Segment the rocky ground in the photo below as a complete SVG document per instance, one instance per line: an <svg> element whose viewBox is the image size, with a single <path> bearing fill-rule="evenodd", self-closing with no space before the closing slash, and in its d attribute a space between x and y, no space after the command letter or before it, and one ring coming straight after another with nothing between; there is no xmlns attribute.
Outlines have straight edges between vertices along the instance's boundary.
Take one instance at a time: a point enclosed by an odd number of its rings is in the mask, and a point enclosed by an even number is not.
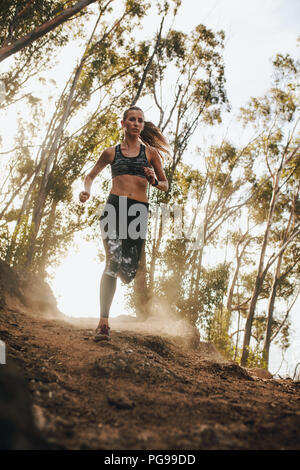
<svg viewBox="0 0 300 470"><path fill-rule="evenodd" d="M162 330L149 329L147 325L124 318L112 320L111 342L94 343L93 336L97 320L78 320L71 323L65 317L41 318L11 305L0 310L0 337L7 345L7 364L0 366L1 385L7 383L7 375L15 376L11 370L16 367L20 370L29 393L23 405L33 418L22 430L15 433L22 413L20 393L14 396L8 391L5 399L1 399L2 417L2 435L6 435L8 448L31 447L35 448L128 450L133 449L200 449L300 449L300 383L287 379L274 379L268 374L258 378L259 371L245 369L232 362L225 361L212 345L198 341L192 333L182 327L178 328L179 334L171 336ZM11 440L3 428L3 422L11 431ZM8 412L9 406L17 408L16 415ZM29 434L34 437L30 444L25 443Z"/></svg>
<svg viewBox="0 0 300 470"><path fill-rule="evenodd" d="M97 319L71 319L60 313L50 288L36 276L14 270L0 260L0 339L6 344L6 364L0 366L0 449L42 449L163 450L257 450L300 449L300 383L287 379L275 379L266 371L241 368L237 363L225 361L213 345L201 342L195 332L182 323L162 318L162 314L143 323L131 317L122 316L111 320L111 341L99 343L93 341Z"/></svg>

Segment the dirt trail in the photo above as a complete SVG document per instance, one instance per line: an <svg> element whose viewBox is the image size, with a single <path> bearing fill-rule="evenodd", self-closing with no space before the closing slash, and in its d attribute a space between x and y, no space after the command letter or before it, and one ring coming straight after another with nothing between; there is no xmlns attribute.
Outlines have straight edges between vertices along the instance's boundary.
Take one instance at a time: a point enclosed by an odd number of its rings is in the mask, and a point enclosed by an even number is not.
<svg viewBox="0 0 300 470"><path fill-rule="evenodd" d="M55 448L70 449L105 449L109 450L152 449L300 449L300 384L288 379L280 380L260 378L234 363L225 361L212 345L200 342L196 348L188 334L168 336L163 330L159 336L155 329L149 334L144 325L112 319L112 342L94 343L93 336L97 320L78 320L71 324L67 318L44 319L21 311L15 308L5 309L0 312L0 338L6 342L8 363L13 359L22 368L30 392L35 422L43 438Z"/></svg>

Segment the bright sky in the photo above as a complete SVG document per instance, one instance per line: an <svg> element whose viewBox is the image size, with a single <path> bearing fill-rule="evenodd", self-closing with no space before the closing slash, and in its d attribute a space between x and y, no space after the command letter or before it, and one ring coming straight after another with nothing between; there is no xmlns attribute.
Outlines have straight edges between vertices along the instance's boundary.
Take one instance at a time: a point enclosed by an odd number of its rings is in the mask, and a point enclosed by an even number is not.
<svg viewBox="0 0 300 470"><path fill-rule="evenodd" d="M173 27L189 33L198 23L203 23L214 30L224 30L226 35L226 45L224 53L228 97L235 114L240 106L244 105L250 97L262 94L269 87L271 72L271 59L277 53L300 54L295 44L300 32L299 24L300 12L300 0L292 0L219 0L207 2L200 0L184 0ZM99 280L104 266L97 261L97 252L101 243L86 243L77 236L78 252L71 251L69 255L53 273L54 279L50 282L58 301L59 308L67 315L95 317L99 316L98 298L99 294ZM287 358L294 364L300 361L296 351L300 351L300 323L294 314L295 335L293 345ZM123 297L124 289L119 281L118 288L112 307L111 315L116 316L125 313ZM155 18L150 13L144 24L143 34L150 37L159 25ZM61 56L58 70L73 69L72 54ZM225 118L224 123L218 131L225 134L228 125L235 132L234 124L230 124L233 119L232 115ZM275 353L270 371L275 372L279 367L281 358ZM204 137L200 129L194 140L197 145ZM239 143L240 135L236 134L235 143Z"/></svg>

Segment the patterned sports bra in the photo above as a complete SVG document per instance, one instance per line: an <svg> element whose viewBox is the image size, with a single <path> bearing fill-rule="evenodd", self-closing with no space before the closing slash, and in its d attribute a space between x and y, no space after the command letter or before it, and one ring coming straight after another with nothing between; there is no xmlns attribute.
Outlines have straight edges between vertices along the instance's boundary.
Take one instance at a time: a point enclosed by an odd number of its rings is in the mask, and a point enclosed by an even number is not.
<svg viewBox="0 0 300 470"><path fill-rule="evenodd" d="M114 160L111 164L112 179L113 178L120 175L130 174L128 175L136 175L141 177L146 178L144 172L143 167L151 167L148 161L146 156L145 145L141 144L140 149L139 155L135 157L126 157L122 154L121 150L121 146L119 143L115 148L115 156Z"/></svg>

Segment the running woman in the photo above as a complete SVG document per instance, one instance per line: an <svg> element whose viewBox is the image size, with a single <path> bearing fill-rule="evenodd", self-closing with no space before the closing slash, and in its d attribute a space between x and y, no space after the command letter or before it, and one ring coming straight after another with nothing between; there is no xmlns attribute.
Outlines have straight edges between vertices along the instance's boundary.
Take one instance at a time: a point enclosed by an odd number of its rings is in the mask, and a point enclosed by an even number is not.
<svg viewBox="0 0 300 470"><path fill-rule="evenodd" d="M111 165L112 185L110 193L100 218L101 234L106 254L106 265L100 281L100 320L96 330L95 341L110 340L109 312L116 289L117 277L126 283L132 282L136 274L147 230L147 221L149 205L147 194L148 183L162 191L168 191L168 182L162 164L162 154L170 155L169 145L159 128L150 122L145 120L143 111L138 106L133 106L126 110L121 121L124 134L124 139L117 146L107 148L103 151L95 165L84 181L84 191L80 192L79 198L82 203L86 202L90 197L93 180L107 165Z"/></svg>

